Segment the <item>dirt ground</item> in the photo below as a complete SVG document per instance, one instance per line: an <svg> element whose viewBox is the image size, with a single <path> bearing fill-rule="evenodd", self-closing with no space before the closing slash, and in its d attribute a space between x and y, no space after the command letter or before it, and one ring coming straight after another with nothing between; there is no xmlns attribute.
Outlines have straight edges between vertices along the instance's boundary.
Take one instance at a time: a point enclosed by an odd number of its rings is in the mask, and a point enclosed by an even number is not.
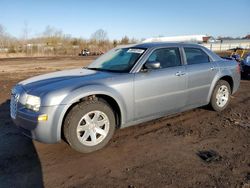
<svg viewBox="0 0 250 188"><path fill-rule="evenodd" d="M232 97L231 104L228 109L221 113L215 112L205 108L191 110L172 117L166 117L136 126L116 131L115 135L108 146L101 150L90 154L83 154L75 152L64 142L52 145L44 144L33 141L21 134L11 121L9 114L9 99L11 87L21 80L36 75L48 72L86 66L94 58L85 57L63 58L28 58L0 59L0 187L109 187L226 187L247 187L250 183L250 80L242 80L239 92ZM196 154L203 150L214 150L219 156L210 162L205 162Z"/></svg>

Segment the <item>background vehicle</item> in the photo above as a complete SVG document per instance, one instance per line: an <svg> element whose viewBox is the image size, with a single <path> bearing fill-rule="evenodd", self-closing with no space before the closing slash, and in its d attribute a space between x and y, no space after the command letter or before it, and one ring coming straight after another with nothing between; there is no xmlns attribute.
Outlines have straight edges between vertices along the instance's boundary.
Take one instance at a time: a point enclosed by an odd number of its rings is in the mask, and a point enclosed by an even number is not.
<svg viewBox="0 0 250 188"><path fill-rule="evenodd" d="M230 56L230 57L234 59L238 62L239 62L243 59L246 52L246 50L242 48L237 47L237 48L230 49L232 52Z"/></svg>
<svg viewBox="0 0 250 188"><path fill-rule="evenodd" d="M241 72L242 70L241 74L243 78L247 78L250 73L250 52L241 62Z"/></svg>
<svg viewBox="0 0 250 188"><path fill-rule="evenodd" d="M89 56L90 55L90 51L87 49L82 50L79 54L79 56Z"/></svg>
<svg viewBox="0 0 250 188"><path fill-rule="evenodd" d="M248 50L246 49L241 48L239 47L235 47L237 48L233 48L227 51L226 51L228 55L227 56L223 55L225 56L221 56L222 58L230 60L235 60L240 63L241 63L241 62L244 58L246 54L247 52L248 54Z"/></svg>
<svg viewBox="0 0 250 188"><path fill-rule="evenodd" d="M96 60L86 68L57 72L31 78L21 82L12 90L11 105L11 116L14 121L22 130L25 135L46 143L54 143L60 141L63 134L70 146L78 151L86 153L97 150L105 146L111 138L116 128L123 128L167 115L210 104L215 111L222 111L229 105L230 96L238 90L240 82L240 67L235 61L224 60L204 47L195 44L173 43L144 43L111 50Z"/></svg>

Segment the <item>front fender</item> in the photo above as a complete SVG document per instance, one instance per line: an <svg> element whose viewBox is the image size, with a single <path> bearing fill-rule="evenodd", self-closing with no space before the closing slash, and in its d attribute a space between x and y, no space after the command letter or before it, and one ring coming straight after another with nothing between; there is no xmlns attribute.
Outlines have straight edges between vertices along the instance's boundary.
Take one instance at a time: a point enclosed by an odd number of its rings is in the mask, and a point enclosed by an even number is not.
<svg viewBox="0 0 250 188"><path fill-rule="evenodd" d="M54 123L57 134L57 140L59 141L61 138L61 128L63 123L64 117L67 111L70 107L73 104L79 101L83 98L92 95L106 95L113 98L117 103L120 109L121 113L121 123L123 124L125 121L128 113L127 112L127 108L123 99L117 91L112 88L106 86L100 85L89 85L77 89L69 93L68 94L62 101L57 110L55 116L57 118L53 119L56 121Z"/></svg>

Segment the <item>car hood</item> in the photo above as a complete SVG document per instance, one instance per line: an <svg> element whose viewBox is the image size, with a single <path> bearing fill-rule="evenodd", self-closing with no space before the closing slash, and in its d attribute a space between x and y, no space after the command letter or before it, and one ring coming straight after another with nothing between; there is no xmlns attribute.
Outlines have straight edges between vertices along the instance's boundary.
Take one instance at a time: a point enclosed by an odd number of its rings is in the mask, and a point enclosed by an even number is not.
<svg viewBox="0 0 250 188"><path fill-rule="evenodd" d="M75 69L71 70L68 70L55 72L42 75L33 77L23 81L19 83L24 89L27 93L31 93L36 95L40 95L43 93L49 92L50 91L59 90L63 88L74 89L72 88L78 87L85 84L85 85L91 82L94 82L98 80L107 78L112 77L115 73L104 72L85 69Z"/></svg>

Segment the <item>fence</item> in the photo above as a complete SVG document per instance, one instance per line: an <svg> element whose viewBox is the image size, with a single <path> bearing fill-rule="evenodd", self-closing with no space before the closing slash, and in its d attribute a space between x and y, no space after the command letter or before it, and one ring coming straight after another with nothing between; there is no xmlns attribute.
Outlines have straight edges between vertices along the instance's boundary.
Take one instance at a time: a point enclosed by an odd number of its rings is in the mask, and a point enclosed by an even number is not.
<svg viewBox="0 0 250 188"><path fill-rule="evenodd" d="M205 47L213 51L225 51L230 49L237 48L250 49L250 41L246 41L248 42L233 42L229 43L231 42L223 43L224 42L220 43L207 43L201 44Z"/></svg>

